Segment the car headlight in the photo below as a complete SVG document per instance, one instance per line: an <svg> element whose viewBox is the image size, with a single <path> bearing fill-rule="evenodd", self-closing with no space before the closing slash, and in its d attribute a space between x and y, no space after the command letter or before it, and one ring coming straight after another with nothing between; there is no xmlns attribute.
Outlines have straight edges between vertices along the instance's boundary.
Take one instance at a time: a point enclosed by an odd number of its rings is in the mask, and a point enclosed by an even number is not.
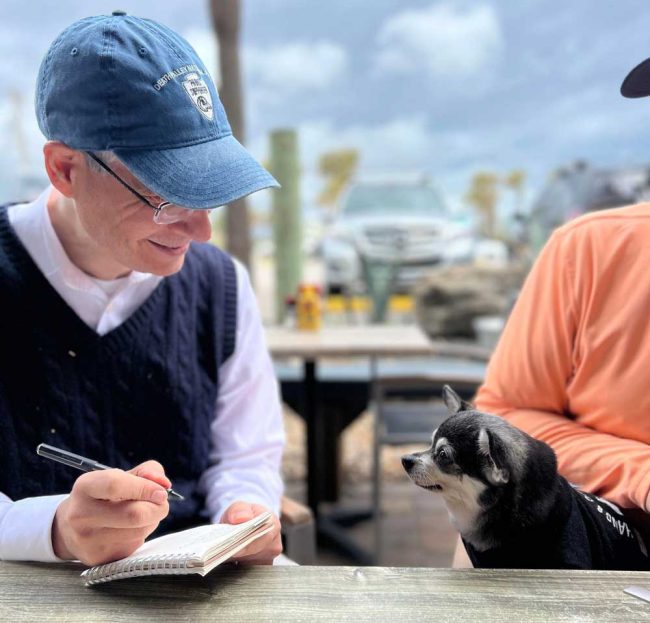
<svg viewBox="0 0 650 623"><path fill-rule="evenodd" d="M454 263L463 263L472 262L474 255L474 247L476 243L474 238L468 236L466 237L457 237L447 241L443 248L443 257L445 262Z"/></svg>
<svg viewBox="0 0 650 623"><path fill-rule="evenodd" d="M325 239L323 243L323 254L324 260L328 263L340 261L353 261L356 257L356 251L353 243L350 239L341 237L331 237Z"/></svg>

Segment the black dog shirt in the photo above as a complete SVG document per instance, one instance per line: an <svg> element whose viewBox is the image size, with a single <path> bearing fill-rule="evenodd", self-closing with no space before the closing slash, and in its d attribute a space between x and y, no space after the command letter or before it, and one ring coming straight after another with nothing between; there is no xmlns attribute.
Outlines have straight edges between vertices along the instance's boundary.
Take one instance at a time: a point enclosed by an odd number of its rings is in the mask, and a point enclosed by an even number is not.
<svg viewBox="0 0 650 623"><path fill-rule="evenodd" d="M629 524L618 507L607 501L574 488L562 477L555 506L547 519L534 527L524 528L502 545L483 551L477 551L471 544L464 542L468 555L476 568L549 568L630 570L650 570L650 563L645 545L637 531Z"/></svg>

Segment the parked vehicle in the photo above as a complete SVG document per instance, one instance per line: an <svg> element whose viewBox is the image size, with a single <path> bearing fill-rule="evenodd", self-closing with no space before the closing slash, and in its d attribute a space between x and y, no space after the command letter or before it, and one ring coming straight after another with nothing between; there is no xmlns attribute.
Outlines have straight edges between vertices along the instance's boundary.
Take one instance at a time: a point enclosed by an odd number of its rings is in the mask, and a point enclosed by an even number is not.
<svg viewBox="0 0 650 623"><path fill-rule="evenodd" d="M528 220L531 241L534 251L538 251L555 228L577 216L590 211L617 207L647 200L650 186L650 169L646 166L605 169L594 167L583 161L578 161L557 171L543 188L532 206Z"/></svg>
<svg viewBox="0 0 650 623"><path fill-rule="evenodd" d="M344 196L337 216L321 247L325 268L325 282L329 292L353 292L364 288L362 261L396 263L394 291L406 291L430 267L441 263L454 256L458 257L471 252L471 238L468 223L452 216L440 194L425 177L383 181L361 180L352 184Z"/></svg>

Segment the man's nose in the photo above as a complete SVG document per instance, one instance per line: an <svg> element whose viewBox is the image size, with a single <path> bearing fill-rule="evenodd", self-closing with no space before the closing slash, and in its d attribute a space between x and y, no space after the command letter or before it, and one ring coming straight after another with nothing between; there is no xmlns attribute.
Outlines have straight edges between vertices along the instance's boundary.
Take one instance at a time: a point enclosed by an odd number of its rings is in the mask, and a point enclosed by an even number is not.
<svg viewBox="0 0 650 623"><path fill-rule="evenodd" d="M193 240L200 242L206 242L210 240L212 235L212 225L209 216L209 211L196 209L192 211L192 213L183 223L187 232Z"/></svg>

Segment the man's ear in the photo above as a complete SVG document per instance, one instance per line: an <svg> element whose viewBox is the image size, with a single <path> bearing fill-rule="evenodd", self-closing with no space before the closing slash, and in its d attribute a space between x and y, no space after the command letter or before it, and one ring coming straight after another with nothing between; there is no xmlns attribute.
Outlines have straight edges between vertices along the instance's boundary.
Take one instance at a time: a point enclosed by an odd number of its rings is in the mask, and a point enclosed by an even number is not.
<svg viewBox="0 0 650 623"><path fill-rule="evenodd" d="M495 485L501 485L506 484L509 480L510 474L505 463L506 449L498 435L491 433L485 428L481 428L478 437L478 444L479 454L484 457L485 461L484 472L488 481Z"/></svg>
<svg viewBox="0 0 650 623"><path fill-rule="evenodd" d="M444 385L442 392L444 401L450 414L454 414L459 412L471 410L473 409L473 405L461 399L459 395L448 385Z"/></svg>
<svg viewBox="0 0 650 623"><path fill-rule="evenodd" d="M50 141L45 144L43 148L45 169L52 185L63 195L67 197L73 197L73 187L72 170L80 164L80 159L84 157L80 152L72 149L60 142L56 141Z"/></svg>

